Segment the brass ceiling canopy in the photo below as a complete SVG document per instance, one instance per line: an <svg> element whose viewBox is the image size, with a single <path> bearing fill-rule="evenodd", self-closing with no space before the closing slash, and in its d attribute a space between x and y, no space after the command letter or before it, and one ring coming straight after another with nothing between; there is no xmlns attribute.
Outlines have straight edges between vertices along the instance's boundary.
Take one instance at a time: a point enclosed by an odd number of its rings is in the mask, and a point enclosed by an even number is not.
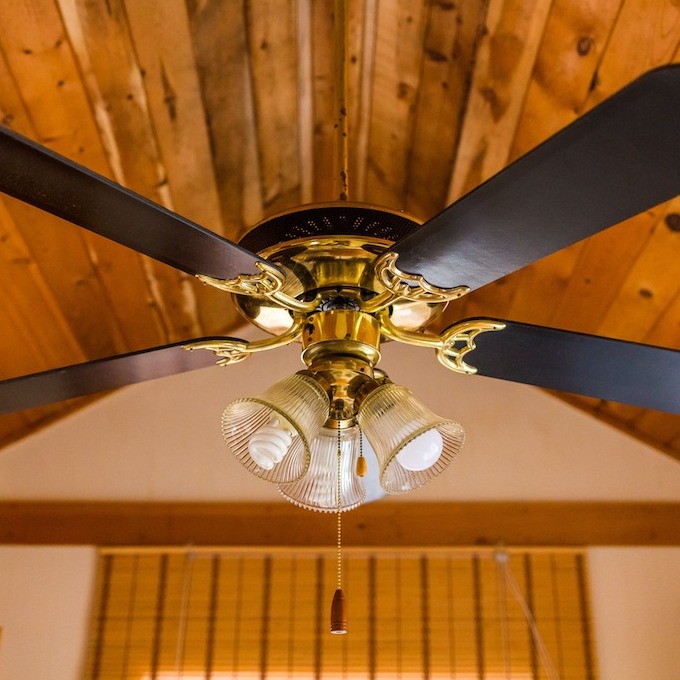
<svg viewBox="0 0 680 680"><path fill-rule="evenodd" d="M290 211L265 220L251 230L238 244L275 264L287 274L282 292L303 302L311 302L319 297L319 309L360 309L369 300L388 291L385 285L376 275L374 268L375 260L392 245L417 229L419 222L403 213L343 202ZM235 294L234 298L238 309L246 319L267 332L278 334L285 332L291 325L291 311L272 298ZM414 331L424 328L440 315L446 305L445 301L408 299L403 296L391 300L391 317L396 325L406 330Z"/></svg>

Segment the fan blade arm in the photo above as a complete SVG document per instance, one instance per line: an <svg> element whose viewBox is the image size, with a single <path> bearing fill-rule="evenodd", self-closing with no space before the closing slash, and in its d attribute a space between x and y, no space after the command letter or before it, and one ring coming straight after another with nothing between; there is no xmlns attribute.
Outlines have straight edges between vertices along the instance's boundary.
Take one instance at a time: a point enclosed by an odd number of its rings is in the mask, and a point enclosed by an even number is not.
<svg viewBox="0 0 680 680"><path fill-rule="evenodd" d="M680 109L680 63L648 72L593 109L426 222L421 228L392 246L389 251L398 254L397 266L402 272L422 277L431 285L446 288L466 286L474 290L548 255L677 196L680 192L680 137L677 120Z"/></svg>
<svg viewBox="0 0 680 680"><path fill-rule="evenodd" d="M188 273L226 280L235 279L240 275L259 275L257 263L272 264L230 241L114 182L40 145L8 128L0 126L0 191L72 223Z"/></svg>
<svg viewBox="0 0 680 680"><path fill-rule="evenodd" d="M207 337L188 341L179 342L42 372L0 381L0 415L6 414L117 388L216 365L215 356L208 352L186 351L187 343L221 343L230 342L246 344L240 340L224 337Z"/></svg>
<svg viewBox="0 0 680 680"><path fill-rule="evenodd" d="M469 355L469 360L480 375L588 396L676 414L680 413L680 351L671 349L516 322L495 320L506 325L500 332L480 334L475 340L476 347Z"/></svg>

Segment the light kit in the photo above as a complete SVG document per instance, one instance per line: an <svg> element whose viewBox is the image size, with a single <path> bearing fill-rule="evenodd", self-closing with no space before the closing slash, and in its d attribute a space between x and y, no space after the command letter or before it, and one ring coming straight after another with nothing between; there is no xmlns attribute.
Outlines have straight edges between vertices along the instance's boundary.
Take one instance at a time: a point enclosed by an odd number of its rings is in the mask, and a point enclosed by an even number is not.
<svg viewBox="0 0 680 680"><path fill-rule="evenodd" d="M375 327L357 312L344 310L325 310L311 316L309 326L315 330L308 334L302 356L309 361L309 368L278 382L258 397L240 398L227 406L222 416L222 431L229 448L238 461L253 474L278 485L282 495L303 508L324 511L337 510L339 482L341 510L352 509L361 503L365 495L360 480L366 466L361 437L363 432L378 463L380 485L387 494L398 494L418 488L444 470L462 447L464 436L462 426L437 416L419 402L409 389L391 383L385 373L375 368L374 361L379 357L377 333L368 337L363 331ZM340 450L340 482L336 474L336 453ZM340 328L343 338L336 337Z"/></svg>
<svg viewBox="0 0 680 680"><path fill-rule="evenodd" d="M322 511L351 510L365 498L361 479L366 463L362 448L362 435L368 440L368 455L375 457L378 480L385 494L400 494L419 487L442 472L460 450L464 437L462 426L432 413L406 388L393 384L379 367L381 341L394 339L448 351L447 367L462 373L475 373L461 357L473 349L476 333L502 329L502 323L485 320L435 336L419 330L440 315L448 300L460 297L465 290L436 288L404 276L395 266L396 258L383 256L395 236L414 229L418 224L401 214L347 204L310 209L301 219L300 211L275 217L253 229L245 239L252 248L254 244L286 273L280 282L265 268L261 274L232 281L217 281L203 277L205 282L233 293L240 311L251 322L274 335L271 339L249 343L240 340L202 341L185 345L188 350L208 349L215 353L223 365L242 360L253 353L299 340L306 369L273 385L260 396L241 398L226 406L222 420L223 435L235 458L253 474L276 484L284 497L301 507ZM301 226L315 237L290 238L301 231ZM341 451L338 482L337 452Z"/></svg>

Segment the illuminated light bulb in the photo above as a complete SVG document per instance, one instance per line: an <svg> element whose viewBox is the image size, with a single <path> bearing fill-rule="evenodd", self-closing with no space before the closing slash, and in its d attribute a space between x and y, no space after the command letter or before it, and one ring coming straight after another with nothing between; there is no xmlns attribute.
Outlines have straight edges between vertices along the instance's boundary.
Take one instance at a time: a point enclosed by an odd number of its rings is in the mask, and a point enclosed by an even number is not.
<svg viewBox="0 0 680 680"><path fill-rule="evenodd" d="M378 387L365 398L359 409L357 416L360 427L374 450L380 470L380 485L388 494L399 494L418 488L441 473L449 465L460 450L464 440L464 431L458 423L436 415L416 399L408 388L386 382Z"/></svg>
<svg viewBox="0 0 680 680"><path fill-rule="evenodd" d="M313 378L306 374L299 373L279 381L259 395L238 399L227 405L222 415L222 432L228 448L238 461L251 473L265 480L278 484L286 484L301 478L307 471L311 458L309 445L329 417L329 399L323 387ZM288 434L280 434L283 429Z"/></svg>
<svg viewBox="0 0 680 680"><path fill-rule="evenodd" d="M432 428L417 436L399 451L396 456L397 460L402 467L410 471L417 472L423 471L429 468L438 461L442 453L444 444L442 436L436 428Z"/></svg>
<svg viewBox="0 0 680 680"><path fill-rule="evenodd" d="M270 470L281 461L288 451L293 440L297 433L290 425L281 418L272 417L268 424L261 426L251 437L248 444L248 451L253 460L264 470Z"/></svg>

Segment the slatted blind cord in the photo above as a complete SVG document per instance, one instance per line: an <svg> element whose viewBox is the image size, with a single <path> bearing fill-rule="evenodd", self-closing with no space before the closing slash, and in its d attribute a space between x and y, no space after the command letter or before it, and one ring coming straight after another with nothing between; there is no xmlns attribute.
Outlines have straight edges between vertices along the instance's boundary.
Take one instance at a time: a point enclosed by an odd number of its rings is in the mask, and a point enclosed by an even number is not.
<svg viewBox="0 0 680 680"><path fill-rule="evenodd" d="M178 637L175 658L175 668L176 680L181 680L183 673L183 664L187 622L189 595L190 597L193 566L195 555L192 553L188 553L185 558L183 566L182 579L182 586L181 605L178 626Z"/></svg>
<svg viewBox="0 0 680 680"><path fill-rule="evenodd" d="M507 594L506 580L497 559L496 561L498 566L497 571L498 593L499 616L501 624L501 640L503 657L504 671L506 680L511 680L510 649L508 627Z"/></svg>
<svg viewBox="0 0 680 680"><path fill-rule="evenodd" d="M549 654L547 648L536 623L535 619L522 594L521 590L510 569L507 553L501 552L497 552L494 556L495 562L505 584L509 587L515 599L520 606L526 619L535 642L541 660L549 680L560 680L559 675Z"/></svg>

